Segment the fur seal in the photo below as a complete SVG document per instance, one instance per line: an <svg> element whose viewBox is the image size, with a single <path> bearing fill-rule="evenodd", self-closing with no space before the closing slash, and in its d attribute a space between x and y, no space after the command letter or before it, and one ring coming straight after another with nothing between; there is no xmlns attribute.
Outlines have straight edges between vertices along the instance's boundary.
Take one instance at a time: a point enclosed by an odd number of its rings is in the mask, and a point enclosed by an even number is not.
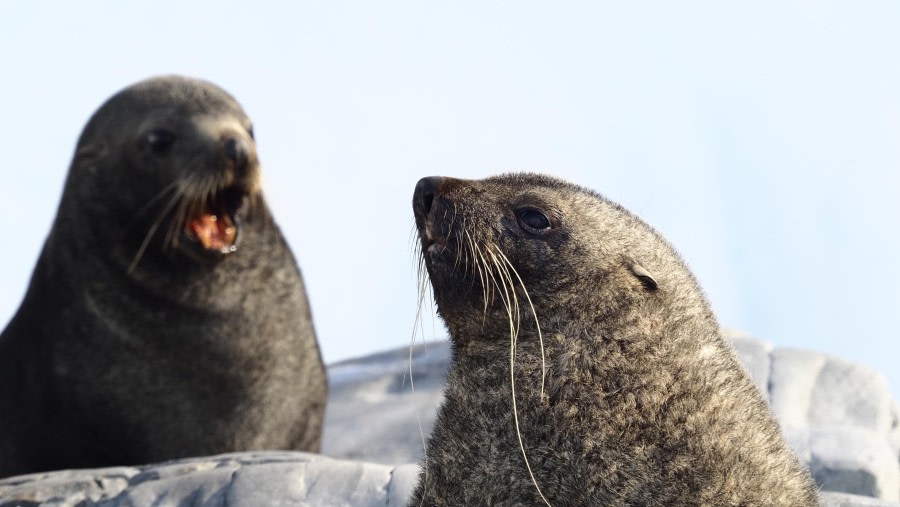
<svg viewBox="0 0 900 507"><path fill-rule="evenodd" d="M638 217L596 193L554 178L532 174L510 174L474 181L432 177L418 181L412 204L424 262L439 312L451 335L451 361L445 386L445 398L427 445L425 462L410 505L712 505L721 506L818 505L817 492L809 474L791 452L765 402L735 356L693 275L669 244Z"/></svg>
<svg viewBox="0 0 900 507"><path fill-rule="evenodd" d="M258 449L286 449L318 451L327 389L327 382L300 273L292 253L270 216L260 189L260 169L251 122L233 97L212 83L170 75L138 82L113 96L93 114L80 136L56 217L20 307L0 337L0 476L55 469L148 463L189 456Z"/></svg>

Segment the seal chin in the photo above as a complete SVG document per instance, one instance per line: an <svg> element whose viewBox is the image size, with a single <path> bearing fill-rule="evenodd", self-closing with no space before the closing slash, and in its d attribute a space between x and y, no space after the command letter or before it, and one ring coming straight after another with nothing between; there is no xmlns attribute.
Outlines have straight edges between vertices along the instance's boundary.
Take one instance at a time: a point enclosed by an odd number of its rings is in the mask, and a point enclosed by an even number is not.
<svg viewBox="0 0 900 507"><path fill-rule="evenodd" d="M249 196L247 192L235 187L229 187L217 193L209 199L203 200L202 205L196 207L197 211L186 219L182 235L187 240L183 243L190 252L207 258L221 258L236 252L238 248L242 224L240 215L246 207Z"/></svg>

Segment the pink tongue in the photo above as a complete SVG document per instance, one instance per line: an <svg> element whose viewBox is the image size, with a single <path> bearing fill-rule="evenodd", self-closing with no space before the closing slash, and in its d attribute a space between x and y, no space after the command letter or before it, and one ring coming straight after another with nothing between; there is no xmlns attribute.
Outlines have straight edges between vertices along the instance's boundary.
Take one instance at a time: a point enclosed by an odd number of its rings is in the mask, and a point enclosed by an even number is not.
<svg viewBox="0 0 900 507"><path fill-rule="evenodd" d="M190 221L188 227L198 239L204 248L212 250L221 250L233 245L236 235L236 229L227 214L221 219L214 214L208 213L200 216Z"/></svg>

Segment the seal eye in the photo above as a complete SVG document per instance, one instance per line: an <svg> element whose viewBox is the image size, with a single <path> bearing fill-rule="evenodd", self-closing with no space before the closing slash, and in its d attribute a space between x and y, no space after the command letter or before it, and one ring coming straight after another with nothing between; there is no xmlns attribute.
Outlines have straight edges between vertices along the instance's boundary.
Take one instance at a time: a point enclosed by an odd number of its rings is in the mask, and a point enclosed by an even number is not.
<svg viewBox="0 0 900 507"><path fill-rule="evenodd" d="M546 230L551 228L551 224L548 218L541 212L533 208L527 208L517 211L517 217L521 225L525 228L530 230L539 231Z"/></svg>
<svg viewBox="0 0 900 507"><path fill-rule="evenodd" d="M248 134L251 139L255 140L254 129L252 125L247 128L247 130Z"/></svg>
<svg viewBox="0 0 900 507"><path fill-rule="evenodd" d="M168 150L175 141L176 137L175 134L168 130L162 129L152 131L149 135L148 133L146 140L151 150L157 154L163 154Z"/></svg>

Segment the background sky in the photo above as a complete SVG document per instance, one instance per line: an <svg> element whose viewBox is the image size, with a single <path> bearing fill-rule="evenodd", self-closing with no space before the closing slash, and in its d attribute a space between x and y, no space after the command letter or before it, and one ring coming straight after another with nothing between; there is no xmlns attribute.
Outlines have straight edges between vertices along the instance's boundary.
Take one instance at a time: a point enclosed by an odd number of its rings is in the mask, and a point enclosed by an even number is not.
<svg viewBox="0 0 900 507"><path fill-rule="evenodd" d="M695 271L722 323L779 345L814 349L870 364L889 377L895 397L899 394L900 308L900 3L892 1L600 2L226 1L0 1L0 146L3 150L0 211L0 327L17 309L54 215L78 134L94 110L118 89L149 76L176 73L209 79L234 94L254 121L268 200L304 272L322 352L327 363L409 343L417 308L411 196L418 178L431 175L477 178L512 170L543 171L595 189L633 210L668 237ZM425 338L445 336L441 321L425 317Z"/></svg>

